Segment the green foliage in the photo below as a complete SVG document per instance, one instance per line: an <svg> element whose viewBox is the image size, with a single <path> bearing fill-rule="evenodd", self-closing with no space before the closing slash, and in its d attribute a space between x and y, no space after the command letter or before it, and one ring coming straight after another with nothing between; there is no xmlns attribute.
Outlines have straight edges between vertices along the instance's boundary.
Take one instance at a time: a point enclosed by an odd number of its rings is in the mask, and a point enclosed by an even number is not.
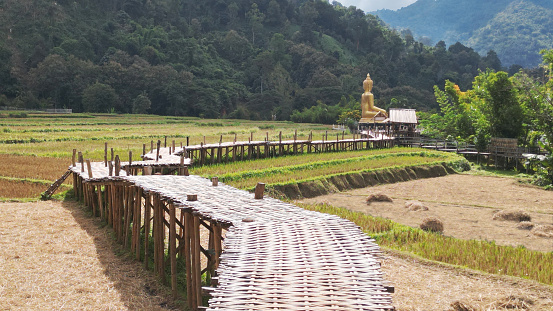
<svg viewBox="0 0 553 311"><path fill-rule="evenodd" d="M115 91L111 86L104 84L96 82L88 87L83 91L83 104L88 112L112 112L112 110L118 103L118 97Z"/></svg>
<svg viewBox="0 0 553 311"><path fill-rule="evenodd" d="M482 60L482 69L487 67L498 71L502 69L498 62L499 58L507 67L516 64L526 67L535 67L541 62L538 53L540 49L549 48L553 45L552 33L553 25L553 7L550 1L524 0L495 0L485 1L473 0L451 1L420 0L415 3L397 11L384 10L375 12L385 22L393 27L412 30L416 37L427 37L435 42L441 40L450 45L460 42L473 48L477 52L484 56L491 50L496 51ZM459 57L466 58L470 54L460 53Z"/></svg>
<svg viewBox="0 0 553 311"><path fill-rule="evenodd" d="M133 100L133 105L132 112L135 114L145 114L147 113L151 106L151 102L147 95L148 94L143 93L143 94L138 95L134 101Z"/></svg>
<svg viewBox="0 0 553 311"><path fill-rule="evenodd" d="M407 105L422 110L436 108L431 101L433 85L441 85L448 78L465 88L485 63L491 63L460 45L451 51L426 46L412 39L405 40L396 32L384 27L377 18L352 8L346 8L323 1L290 1L276 0L256 2L236 0L229 3L213 1L100 1L83 3L67 1L48 2L43 0L31 2L8 0L0 11L1 29L7 35L0 38L0 105L27 108L71 108L74 112L93 111L127 113L141 111L155 114L179 116L185 115L216 118L229 117L288 120L294 110L301 112L323 103L330 113L306 112L311 116L303 118L296 114L295 120L301 120L334 123L343 111L334 107L342 96L359 98L363 78L369 71L375 81L375 96L383 102L382 107ZM111 87L118 97L108 103L95 102L83 96L96 83ZM144 91L151 103L137 110L133 106Z"/></svg>

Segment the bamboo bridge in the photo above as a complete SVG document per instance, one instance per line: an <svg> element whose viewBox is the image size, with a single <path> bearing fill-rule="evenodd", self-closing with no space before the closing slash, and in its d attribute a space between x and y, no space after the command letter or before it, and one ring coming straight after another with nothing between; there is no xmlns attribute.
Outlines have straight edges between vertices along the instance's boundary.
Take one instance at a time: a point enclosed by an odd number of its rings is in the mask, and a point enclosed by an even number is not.
<svg viewBox="0 0 553 311"><path fill-rule="evenodd" d="M391 294L393 288L384 280L379 261L380 247L353 223L335 216L311 211L263 195L264 184L259 183L254 194L219 183L217 177L210 180L188 174L188 167L193 161L228 161L303 150L316 152L384 146L393 142L384 140L380 142L355 138L342 140L258 142L251 141L180 147L174 145L160 148L160 142L147 153L144 146L143 161L132 162L130 154L128 163L122 163L118 156L107 159L107 144L103 163L86 161L74 150L72 164L69 168L76 196L91 208L93 215L100 218L113 227L117 240L165 282L170 284L175 298L185 291L188 308L197 310L393 310Z"/></svg>

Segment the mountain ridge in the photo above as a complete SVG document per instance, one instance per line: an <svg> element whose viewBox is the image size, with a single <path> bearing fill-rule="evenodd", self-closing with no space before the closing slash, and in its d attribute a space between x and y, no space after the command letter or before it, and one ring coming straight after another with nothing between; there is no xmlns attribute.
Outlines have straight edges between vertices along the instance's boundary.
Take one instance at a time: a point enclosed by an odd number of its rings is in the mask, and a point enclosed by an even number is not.
<svg viewBox="0 0 553 311"><path fill-rule="evenodd" d="M392 28L411 30L416 37L427 37L434 42L444 41L449 45L460 42L475 49L479 54L484 55L490 50L494 50L504 65L508 66L516 64L526 67L534 67L540 64L541 58L538 51L553 47L553 1L539 0L490 0L486 1L472 0L418 0L417 2L396 11L386 10L381 10L370 13L376 15Z"/></svg>

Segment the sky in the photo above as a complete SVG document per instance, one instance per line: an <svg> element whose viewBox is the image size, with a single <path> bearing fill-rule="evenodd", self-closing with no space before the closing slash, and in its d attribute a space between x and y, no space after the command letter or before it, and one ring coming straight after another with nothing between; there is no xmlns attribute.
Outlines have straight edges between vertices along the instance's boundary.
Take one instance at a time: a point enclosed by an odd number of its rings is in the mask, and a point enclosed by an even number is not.
<svg viewBox="0 0 553 311"><path fill-rule="evenodd" d="M352 5L357 7L357 8L367 12L375 11L381 9L387 9L396 10L409 5L417 1L418 0L336 0L343 5L347 7Z"/></svg>

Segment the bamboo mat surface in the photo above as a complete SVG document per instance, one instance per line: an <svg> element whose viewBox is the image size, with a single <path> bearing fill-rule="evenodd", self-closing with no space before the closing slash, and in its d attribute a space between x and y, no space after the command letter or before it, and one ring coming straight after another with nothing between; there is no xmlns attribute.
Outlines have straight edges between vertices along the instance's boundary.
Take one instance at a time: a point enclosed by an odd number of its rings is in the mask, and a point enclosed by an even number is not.
<svg viewBox="0 0 553 311"><path fill-rule="evenodd" d="M325 221L317 219L298 222L290 221L256 222L242 224L231 228L226 237L225 248L218 271L219 275L219 283L209 302L210 310L392 310L391 295L383 290L380 265L370 250L374 245L373 241L357 229L338 221Z"/></svg>
<svg viewBox="0 0 553 311"><path fill-rule="evenodd" d="M104 162L91 162L92 178L89 177L86 161L84 164L84 172L82 172L81 164L77 162L76 166L70 166L69 169L73 172L77 173L84 179L88 181L95 181L103 179L108 179L118 177L116 176L109 176L109 168L105 166ZM125 170L120 170L119 177L125 176L127 175ZM114 171L112 174L115 175Z"/></svg>
<svg viewBox="0 0 553 311"><path fill-rule="evenodd" d="M160 147L160 158L156 162L157 149L143 155L143 161L133 161L131 166L169 166L167 165L175 166L180 165L181 161L180 155L183 151L183 148L179 147L175 147L175 150L169 153L170 147ZM191 158L184 158L184 166L191 166ZM127 166L128 162L122 164L122 166Z"/></svg>
<svg viewBox="0 0 553 311"><path fill-rule="evenodd" d="M353 223L335 216L311 211L268 197L257 201L252 193L224 185L212 186L211 181L197 176L182 176L164 175L160 176L129 176L124 178L146 190L161 193L163 197L181 208L190 209L208 219L232 225L226 236L220 265L218 269L219 285L215 288L209 303L211 310L392 310L391 295L386 291L378 259L380 248ZM198 201L186 201L187 194L197 194Z"/></svg>
<svg viewBox="0 0 553 311"><path fill-rule="evenodd" d="M107 176L107 170L101 161L92 164L94 181L124 180L142 188L145 192L158 193L164 199L205 219L225 224L229 229L226 235L218 273L218 285L212 292L208 310L393 310L391 295L386 290L378 259L380 247L353 223L333 215L304 210L300 207L271 198L255 199L254 194L220 183L215 187L210 180L198 176L154 175L124 176L124 170L119 177ZM73 170L87 180L86 166L83 174L79 163ZM186 201L189 194L197 195L197 201Z"/></svg>

